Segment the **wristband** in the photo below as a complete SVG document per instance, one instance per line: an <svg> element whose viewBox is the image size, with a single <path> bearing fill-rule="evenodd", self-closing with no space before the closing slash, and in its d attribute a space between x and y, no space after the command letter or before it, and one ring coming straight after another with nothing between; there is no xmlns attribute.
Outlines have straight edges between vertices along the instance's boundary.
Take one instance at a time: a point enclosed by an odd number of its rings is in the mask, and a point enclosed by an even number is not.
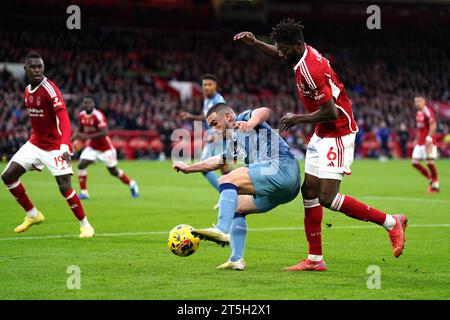
<svg viewBox="0 0 450 320"><path fill-rule="evenodd" d="M431 136L427 136L426 138L426 142L432 142L433 140Z"/></svg>

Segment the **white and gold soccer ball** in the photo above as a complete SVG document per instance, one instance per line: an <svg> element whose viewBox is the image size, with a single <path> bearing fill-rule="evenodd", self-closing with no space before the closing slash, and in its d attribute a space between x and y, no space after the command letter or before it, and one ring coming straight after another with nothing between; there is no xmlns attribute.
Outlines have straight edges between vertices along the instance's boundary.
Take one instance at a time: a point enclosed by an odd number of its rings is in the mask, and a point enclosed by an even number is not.
<svg viewBox="0 0 450 320"><path fill-rule="evenodd" d="M186 224L182 224L175 227L170 231L168 239L168 246L171 251L177 256L186 257L196 252L199 246L200 238L194 236L191 232L194 228Z"/></svg>

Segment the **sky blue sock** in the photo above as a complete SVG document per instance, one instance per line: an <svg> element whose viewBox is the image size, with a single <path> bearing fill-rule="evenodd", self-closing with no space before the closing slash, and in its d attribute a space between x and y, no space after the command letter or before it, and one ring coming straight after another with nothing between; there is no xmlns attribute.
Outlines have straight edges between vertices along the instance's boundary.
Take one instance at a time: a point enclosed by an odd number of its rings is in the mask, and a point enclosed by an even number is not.
<svg viewBox="0 0 450 320"><path fill-rule="evenodd" d="M211 171L207 172L204 172L202 173L205 177L215 189L219 191L219 186L218 177L215 172Z"/></svg>
<svg viewBox="0 0 450 320"><path fill-rule="evenodd" d="M232 222L230 231L231 243L232 252L231 254L230 261L235 262L242 258L244 253L247 231L247 224L245 215L243 215L236 213Z"/></svg>
<svg viewBox="0 0 450 320"><path fill-rule="evenodd" d="M238 199L237 186L231 183L224 183L219 186L220 195L219 202L219 210L218 223L216 227L225 233L229 233L230 228L233 217L237 209Z"/></svg>

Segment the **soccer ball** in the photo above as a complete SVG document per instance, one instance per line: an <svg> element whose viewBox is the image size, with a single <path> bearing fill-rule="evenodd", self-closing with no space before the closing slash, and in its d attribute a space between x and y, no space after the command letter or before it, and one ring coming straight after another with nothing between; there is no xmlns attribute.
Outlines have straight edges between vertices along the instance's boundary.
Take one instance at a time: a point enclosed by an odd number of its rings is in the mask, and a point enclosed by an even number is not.
<svg viewBox="0 0 450 320"><path fill-rule="evenodd" d="M171 251L177 256L186 257L196 252L199 246L200 240L198 237L194 236L191 232L194 228L188 225L183 224L175 227L170 231L168 239L168 246Z"/></svg>

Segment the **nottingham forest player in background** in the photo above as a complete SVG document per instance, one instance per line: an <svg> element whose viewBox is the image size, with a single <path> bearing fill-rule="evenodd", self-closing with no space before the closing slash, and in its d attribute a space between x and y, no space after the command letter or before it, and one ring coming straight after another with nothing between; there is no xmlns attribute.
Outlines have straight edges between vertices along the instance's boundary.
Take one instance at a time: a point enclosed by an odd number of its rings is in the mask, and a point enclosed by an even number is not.
<svg viewBox="0 0 450 320"><path fill-rule="evenodd" d="M25 172L32 170L42 170L45 166L56 179L60 192L67 202L80 224L80 238L88 238L94 236L94 230L85 215L83 207L75 191L71 186L71 177L73 173L71 159L71 147L70 143L71 133L71 125L62 95L57 86L44 76L44 62L40 53L32 52L25 57L25 71L29 84L25 90L25 105L29 114L32 130L31 137L18 151L10 161L2 174L2 180L11 193L26 212L26 216L23 223L15 228L15 232L20 233L26 231L30 226L44 222L44 215L38 211L29 198L19 179ZM41 192L45 192L45 188L41 188Z"/></svg>
<svg viewBox="0 0 450 320"><path fill-rule="evenodd" d="M108 135L108 128L105 115L99 110L95 108L95 102L92 96L84 96L82 104L83 108L79 115L79 131L73 135L72 140L78 139L83 140L87 140L87 146L80 155L78 166L78 174L80 189L81 190L79 195L80 199L89 199L89 194L87 188L87 167L98 160L104 163L111 175L121 180L125 185L129 186L132 197L137 198L139 194L138 186L135 180L130 180L123 170L117 168L117 153Z"/></svg>
<svg viewBox="0 0 450 320"><path fill-rule="evenodd" d="M435 138L435 134L437 126L433 110L426 105L426 101L422 96L418 96L413 100L417 109L416 118L417 130L417 134L412 156L412 164L417 170L429 180L428 192L439 192L439 188L438 173L434 161L437 157L437 148ZM425 160L430 172L420 163L421 160Z"/></svg>
<svg viewBox="0 0 450 320"><path fill-rule="evenodd" d="M283 130L306 122L316 124L315 132L308 145L305 161L305 177L301 190L303 198L305 214L304 220L306 237L309 243L309 256L297 265L284 269L288 271L325 271L326 267L322 254L321 225L324 207L334 211L339 211L354 219L374 222L387 230L395 257L401 256L404 246L407 218L404 214L393 215L387 214L365 204L348 195L339 193L341 181L345 175L351 173L350 167L353 160L355 134L358 129L353 116L351 104L341 81L330 65L329 61L315 49L305 43L302 32L303 26L293 19L285 19L274 27L271 36L276 45L270 45L259 40L250 32L241 32L235 36L233 40L239 40L258 49L273 58L281 60L293 69L299 96L307 113L303 114L289 113L282 118Z"/></svg>

